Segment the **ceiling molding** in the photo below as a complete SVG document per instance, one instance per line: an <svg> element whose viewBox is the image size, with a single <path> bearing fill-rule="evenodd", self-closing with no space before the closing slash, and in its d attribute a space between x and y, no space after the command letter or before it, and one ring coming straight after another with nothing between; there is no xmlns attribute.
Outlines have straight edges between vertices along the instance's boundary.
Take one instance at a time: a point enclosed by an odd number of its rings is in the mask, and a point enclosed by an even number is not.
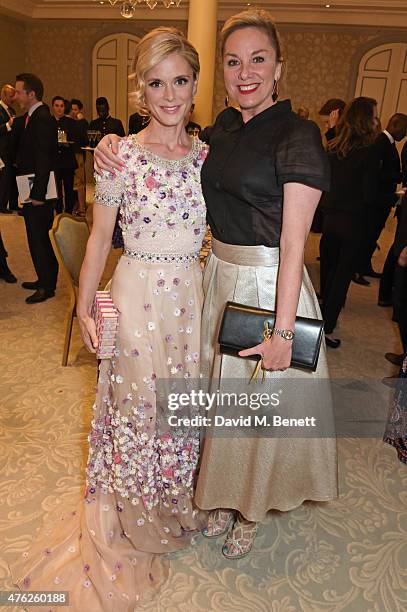
<svg viewBox="0 0 407 612"><path fill-rule="evenodd" d="M33 10L35 6L36 2L32 0L18 0L17 4L15 0L0 0L0 13L13 17L32 18L33 14Z"/></svg>
<svg viewBox="0 0 407 612"><path fill-rule="evenodd" d="M389 27L407 27L407 0L313 0L288 0L282 1L266 0L254 1L254 5L270 9L279 24L297 24ZM184 21L188 19L188 0L183 0L180 8L157 8L153 10L138 6L134 19L126 20L120 17L118 5L112 7L106 3L103 7L93 0L0 0L0 13L26 20L30 19L41 20L51 19L100 20L127 22L142 21ZM237 0L219 0L219 21L223 21L231 15L244 9L247 5L247 1ZM325 8L325 1L331 4L331 8Z"/></svg>
<svg viewBox="0 0 407 612"><path fill-rule="evenodd" d="M260 2L254 0L252 4L265 8L271 11L277 23L318 24L346 25L361 26L407 27L407 0L323 0L311 2L307 0L287 0L280 2L272 0ZM243 3L235 0L219 0L219 19L223 21L246 6L247 2ZM324 4L330 4L330 8L326 8Z"/></svg>

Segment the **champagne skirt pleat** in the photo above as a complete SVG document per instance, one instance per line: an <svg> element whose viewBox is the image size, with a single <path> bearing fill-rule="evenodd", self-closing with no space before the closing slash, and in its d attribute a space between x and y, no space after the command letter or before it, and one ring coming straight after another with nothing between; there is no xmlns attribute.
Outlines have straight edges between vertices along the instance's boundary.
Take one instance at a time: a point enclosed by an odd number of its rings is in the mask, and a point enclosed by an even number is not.
<svg viewBox="0 0 407 612"><path fill-rule="evenodd" d="M337 451L335 438L218 437L206 434L203 446L195 500L200 508L207 510L218 508L232 508L240 511L245 518L252 521L261 521L270 509L286 511L296 508L305 500L328 501L337 497ZM211 391L222 390L222 380L249 380L254 368L254 362L220 353L217 340L221 318L226 300L274 310L279 257L279 248L227 245L213 240L212 249L204 274L204 291L205 297L202 320L201 363L203 376L211 380ZM313 379L329 379L324 343L321 348L316 372L289 369L284 372L267 373L268 380L292 380L292 384L298 387L297 400L302 408L313 402L312 395L307 399L307 385L302 385L301 381ZM301 317L321 318L319 305L305 266L297 313ZM324 399L324 413L333 423L333 408L330 393ZM264 393L270 392L270 385L265 380Z"/></svg>

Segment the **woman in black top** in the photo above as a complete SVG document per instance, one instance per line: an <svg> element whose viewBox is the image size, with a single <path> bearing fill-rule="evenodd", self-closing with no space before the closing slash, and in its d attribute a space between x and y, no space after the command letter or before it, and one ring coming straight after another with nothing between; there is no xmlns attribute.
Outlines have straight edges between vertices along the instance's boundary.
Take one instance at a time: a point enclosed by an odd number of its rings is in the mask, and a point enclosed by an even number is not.
<svg viewBox="0 0 407 612"><path fill-rule="evenodd" d="M242 356L261 354L264 369L271 370L263 389L269 393L285 380L295 396L285 407L290 415L300 412L311 416L317 401L308 383L328 376L324 346L315 373L291 370L292 336L296 315L320 317L318 302L303 264L304 246L321 192L329 187L329 169L319 131L313 123L301 119L293 112L289 101L277 102L277 86L283 62L278 34L269 13L262 10L248 10L229 19L222 30L222 52L226 87L229 96L239 104L241 112L228 108L219 115L210 134L210 151L202 172L202 185L208 209L208 220L213 234L212 251L205 270L204 283L205 299L201 343L201 363L203 375L211 380L210 389L228 392L227 379L233 379L235 388L242 381L247 394L247 382L253 370L253 362L220 354L217 338L222 313L227 300L277 310L274 332L270 340L242 352ZM239 558L250 552L258 525L269 509L290 510L299 506L304 500L330 500L337 496L336 444L333 438L325 438L315 430L315 437L227 437L207 435L203 448L195 501L203 509L212 510L204 536L216 537L226 533L231 522L233 526L221 551L228 558ZM118 158L110 155L105 142L100 160L106 169L120 166ZM329 394L322 397L325 421L331 422L332 408Z"/></svg>
<svg viewBox="0 0 407 612"><path fill-rule="evenodd" d="M377 181L380 169L377 156L372 145L377 134L377 102L370 98L360 97L355 99L347 106L339 124L337 137L329 144L329 160L331 168L331 185L329 193L325 194L322 202L324 218L320 252L321 256L321 293L323 302L322 311L325 324L325 332L328 345L334 348L339 346L340 340L329 338L335 328L340 311L345 302L348 289L353 275L356 271L367 239L366 224L369 205L372 205L377 194Z"/></svg>

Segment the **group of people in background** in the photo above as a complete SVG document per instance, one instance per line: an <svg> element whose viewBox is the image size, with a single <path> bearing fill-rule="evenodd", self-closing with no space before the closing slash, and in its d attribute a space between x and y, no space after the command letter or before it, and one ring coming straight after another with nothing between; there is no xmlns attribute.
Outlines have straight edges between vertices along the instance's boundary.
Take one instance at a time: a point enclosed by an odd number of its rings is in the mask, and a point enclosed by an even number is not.
<svg viewBox="0 0 407 612"><path fill-rule="evenodd" d="M385 353L386 359L398 367L402 365L407 347L407 274L405 261L407 254L405 210L407 206L407 143L403 146L400 157L396 144L403 141L407 134L407 114L396 113L389 119L386 129L381 129L376 100L366 97L357 97L347 104L341 99L330 99L321 108L318 113L326 129L325 138L331 170L330 190L323 194L312 224L312 231L322 234L320 244L320 298L325 326L326 342L330 348L339 348L341 339L332 337L351 282L364 286L371 285L366 277L379 278L378 307L394 307L393 319L398 323L404 354ZM373 269L372 258L387 220L393 210L397 221L394 240L388 251L382 272ZM309 110L302 105L297 111L298 115L309 120ZM399 183L403 188L397 193Z"/></svg>
<svg viewBox="0 0 407 612"><path fill-rule="evenodd" d="M5 85L2 89L2 121L0 128L1 158L5 166L0 173L0 212L9 214L18 209L18 191L15 177L23 175L33 175L29 182L30 192L18 213L24 217L28 244L37 279L33 281L24 281L21 287L34 292L25 299L29 305L47 300L55 295L58 270L58 265L48 234L53 222L55 212L75 213L81 216L85 215L86 185L83 148L87 143L87 123L82 114L83 105L79 99L68 101L61 96L54 96L49 108L43 101L44 88L41 80L34 74L22 73L16 76L15 86ZM17 282L7 265L7 254L1 241L0 248L0 275L7 282ZM49 198L50 189L49 184L52 180L52 172L55 179L55 193ZM17 117L12 104L15 100L24 113Z"/></svg>
<svg viewBox="0 0 407 612"><path fill-rule="evenodd" d="M4 85L1 90L0 117L0 213L7 214L17 213L24 216L30 253L37 276L36 280L22 282L23 288L35 291L25 301L30 304L39 303L54 296L55 292L58 268L48 235L55 212L86 216L86 175L85 171L86 149L91 133L99 135L94 145L105 135L111 133L124 137L125 131L121 120L110 115L109 103L106 97L97 97L96 102L97 118L89 122L84 118L82 101L76 98L69 100L59 95L54 96L49 107L42 102L44 90L41 80L35 74L18 74L16 86ZM30 200L19 209L16 176L35 171ZM18 282L7 263L7 252L0 235L0 278L9 284ZM129 117L129 134L136 134L148 124L148 118L135 113ZM57 196L54 200L46 199L47 188L40 174L48 174L54 170ZM192 121L193 104L185 124L187 131L199 136L201 127ZM13 102L18 103L24 113L17 117Z"/></svg>

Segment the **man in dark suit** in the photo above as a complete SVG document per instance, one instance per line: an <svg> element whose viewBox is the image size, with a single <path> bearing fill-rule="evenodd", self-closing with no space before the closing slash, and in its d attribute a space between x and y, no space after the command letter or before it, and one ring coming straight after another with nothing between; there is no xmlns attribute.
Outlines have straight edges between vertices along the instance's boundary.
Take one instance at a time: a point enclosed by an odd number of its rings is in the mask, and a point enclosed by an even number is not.
<svg viewBox="0 0 407 612"><path fill-rule="evenodd" d="M12 273L8 266L7 261L8 254L6 250L2 238L0 231L0 278L6 282L12 284L17 282L16 277Z"/></svg>
<svg viewBox="0 0 407 612"><path fill-rule="evenodd" d="M202 130L201 126L197 123L193 121L192 122L193 111L194 113L195 104L192 104L188 116L188 120L185 126L185 128L188 134L194 136L200 137Z"/></svg>
<svg viewBox="0 0 407 612"><path fill-rule="evenodd" d="M149 124L150 118L149 116L143 116L136 112L129 116L129 120L128 131L128 135L135 134L139 133L142 130Z"/></svg>
<svg viewBox="0 0 407 612"><path fill-rule="evenodd" d="M52 248L48 232L52 226L54 215L54 200L46 200L47 188L51 171L55 168L57 153L57 126L49 111L48 107L42 103L43 91L43 84L37 76L27 73L23 73L16 76L16 99L20 106L25 112L24 127L19 139L16 162L18 175L34 173L35 177L31 188L29 202L24 203L24 214L28 243L34 267L38 277L36 282L25 282L21 285L27 289L35 289L34 293L27 298L26 302L30 304L41 302L54 296L56 286L58 270L58 264Z"/></svg>
<svg viewBox="0 0 407 612"><path fill-rule="evenodd" d="M122 137L126 135L121 120L110 116L108 100L104 97L99 97L96 101L96 107L98 118L90 122L89 130L100 132L102 137L110 133L115 134Z"/></svg>
<svg viewBox="0 0 407 612"><path fill-rule="evenodd" d="M405 137L407 128L407 115L400 113L396 113L390 119L386 128L377 138L374 145L380 164L379 188L374 206L369 210L368 225L368 230L370 238L366 255L362 263L360 272L364 276L380 277L381 275L373 270L371 262L372 257L377 245L377 242L384 227L392 207L396 204L398 197L396 194L397 185L401 180L401 173L400 158L395 143L400 141Z"/></svg>
<svg viewBox="0 0 407 612"><path fill-rule="evenodd" d="M0 97L0 158L5 166L0 171L0 212L10 214L13 210L17 210L18 204L15 180L15 176L12 162L11 147L11 133L15 115L15 111L11 105L14 99L15 93L15 89L10 85L4 85L1 90Z"/></svg>
<svg viewBox="0 0 407 612"><path fill-rule="evenodd" d="M77 165L73 144L77 139L77 128L75 120L65 115L65 100L60 96L55 96L52 100L52 114L57 126L58 134L58 152L56 164L56 174L58 194L58 199L56 207L57 213L62 213L64 209L66 213L72 214L75 202L74 185L74 176Z"/></svg>

